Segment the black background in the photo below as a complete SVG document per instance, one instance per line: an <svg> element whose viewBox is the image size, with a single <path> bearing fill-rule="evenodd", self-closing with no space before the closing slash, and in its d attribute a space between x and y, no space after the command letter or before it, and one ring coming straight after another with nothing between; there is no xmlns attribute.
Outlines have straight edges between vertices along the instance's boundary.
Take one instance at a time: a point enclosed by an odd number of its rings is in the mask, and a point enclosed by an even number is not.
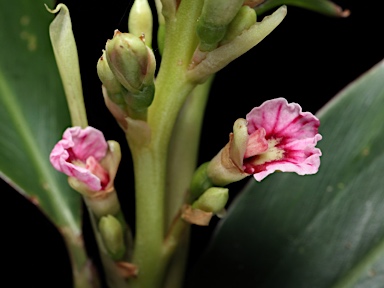
<svg viewBox="0 0 384 288"><path fill-rule="evenodd" d="M284 97L290 102L300 103L304 111L316 112L344 87L382 59L384 53L382 4L373 0L360 1L356 0L350 1L336 1L341 7L351 9L351 16L345 19L330 18L308 11L288 6L288 15L281 25L256 47L229 65L217 74L211 91L202 132L199 162L209 161L226 142L233 123L238 117L243 117L254 107L271 98ZM1 180L0 185L3 194L1 214L2 262L6 269L2 268L3 283L11 283L6 287L71 287L71 270L63 241L53 225L38 210ZM90 1L79 1L69 0L63 2L70 8L74 32L78 47L85 101L90 125L103 131L107 139L117 140L122 146L124 156L116 182L129 224L134 225L132 218L134 214L133 193L121 193L126 190L133 191L133 182L131 174L130 155L122 133L104 105L95 66L107 39L112 37L114 29L127 32L127 14L132 1L112 0L101 3ZM189 261L193 264L207 243L212 228L199 228L193 228L193 255ZM89 251L97 264L96 250L90 234L89 222L85 219L85 238L90 243ZM230 186L232 197L244 183ZM130 188L126 189L126 180Z"/></svg>

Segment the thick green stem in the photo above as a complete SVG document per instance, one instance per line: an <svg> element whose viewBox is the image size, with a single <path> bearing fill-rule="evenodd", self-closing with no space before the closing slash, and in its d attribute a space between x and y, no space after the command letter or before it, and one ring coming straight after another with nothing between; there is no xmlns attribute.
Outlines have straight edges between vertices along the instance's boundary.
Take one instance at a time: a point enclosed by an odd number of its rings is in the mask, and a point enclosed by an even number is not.
<svg viewBox="0 0 384 288"><path fill-rule="evenodd" d="M182 205L186 198L187 191L190 185L193 174L196 168L197 162L198 150L203 119L206 104L213 77L203 84L199 85L192 91L179 114L173 133L171 142L169 147L167 179L167 198L166 209L167 213L166 222L166 227L169 227Z"/></svg>
<svg viewBox="0 0 384 288"><path fill-rule="evenodd" d="M168 159L166 207L166 227L170 227L171 224L178 215L181 207L185 201L188 188L189 188L193 173L196 168L200 135L206 103L213 77L211 77L208 81L203 84L196 87L189 96L178 116L174 129L169 151ZM186 226L175 240L179 244L175 251L168 266L164 287L171 288L181 287L184 275L187 258L189 242L189 230ZM165 247L165 252L172 255L173 251L166 251L168 247ZM174 234L174 231L169 232Z"/></svg>
<svg viewBox="0 0 384 288"><path fill-rule="evenodd" d="M164 273L169 257L164 257L163 248L165 229L165 214L166 177L168 153L168 147L177 116L183 104L195 85L187 80L185 76L191 57L196 46L195 25L203 4L203 0L186 0L181 2L176 15L168 24L163 57L161 67L156 82L156 91L154 101L148 111L148 124L151 130L150 141L145 145L136 145L133 139L134 135L127 135L134 162L136 197L136 230L133 263L138 266L139 274L137 278L130 280L130 287L151 288L161 287Z"/></svg>

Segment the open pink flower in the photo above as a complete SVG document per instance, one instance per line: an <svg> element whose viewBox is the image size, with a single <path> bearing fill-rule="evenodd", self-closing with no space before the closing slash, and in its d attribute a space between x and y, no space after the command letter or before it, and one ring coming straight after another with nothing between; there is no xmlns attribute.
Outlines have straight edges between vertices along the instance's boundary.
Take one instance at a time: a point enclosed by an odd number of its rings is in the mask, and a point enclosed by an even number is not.
<svg viewBox="0 0 384 288"><path fill-rule="evenodd" d="M284 98L278 98L264 102L260 107L255 108L247 114L246 119L237 119L234 125L234 132L230 134L230 141L211 161L207 169L208 176L214 184L223 186L233 182L238 181L251 174L259 182L274 171L295 172L300 175L317 173L320 163L321 150L315 147L318 141L322 138L318 131L320 121L311 113L302 111L301 107L295 103L288 104Z"/></svg>
<svg viewBox="0 0 384 288"><path fill-rule="evenodd" d="M318 129L320 122L314 115L308 112L302 112L301 106L295 103L288 104L284 98L278 98L264 102L260 107L255 108L246 116L249 138L246 151L244 156L243 169L246 173L253 174L256 180L260 181L270 174L277 170L284 172L295 172L300 175L315 174L318 170L320 163L321 150L314 146L323 138L318 133Z"/></svg>
<svg viewBox="0 0 384 288"><path fill-rule="evenodd" d="M111 180L107 172L100 163L100 160L106 156L108 149L108 145L101 131L98 130L92 127L87 127L83 129L80 127L67 128L62 139L54 147L50 155L50 161L55 169L86 184L89 189L93 191L99 191L105 188Z"/></svg>

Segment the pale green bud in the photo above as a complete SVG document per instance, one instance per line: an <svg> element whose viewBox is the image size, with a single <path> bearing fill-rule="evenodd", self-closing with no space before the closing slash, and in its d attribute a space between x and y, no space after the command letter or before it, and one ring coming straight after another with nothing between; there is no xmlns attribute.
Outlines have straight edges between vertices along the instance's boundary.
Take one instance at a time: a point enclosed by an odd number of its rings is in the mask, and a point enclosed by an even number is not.
<svg viewBox="0 0 384 288"><path fill-rule="evenodd" d="M135 0L135 1L131 8L128 20L128 24L129 32L133 34L138 37L144 35L145 43L147 46L151 47L152 38L153 20L151 9L149 5L147 0Z"/></svg>
<svg viewBox="0 0 384 288"><path fill-rule="evenodd" d="M228 191L230 191L226 188L212 187L207 190L193 203L192 208L201 210L207 212L211 212L214 214L220 213L225 207L227 203L229 195L228 196Z"/></svg>
<svg viewBox="0 0 384 288"><path fill-rule="evenodd" d="M239 11L235 17L228 26L227 29L225 36L220 43L220 45L223 45L230 42L236 37L256 23L256 11L248 6L243 6Z"/></svg>
<svg viewBox="0 0 384 288"><path fill-rule="evenodd" d="M97 73L99 77L99 78L108 91L109 92L116 93L120 93L122 86L113 73L110 68L106 57L105 50L103 50L103 54L102 55L99 59L97 63Z"/></svg>
<svg viewBox="0 0 384 288"><path fill-rule="evenodd" d="M198 20L197 29L197 34L200 40L200 51L210 51L216 48L217 44L222 40L225 35L227 26L233 19L243 4L244 0L206 0L203 7L201 16Z"/></svg>
<svg viewBox="0 0 384 288"><path fill-rule="evenodd" d="M192 179L190 187L190 201L192 201L196 199L201 196L204 191L205 191L213 185L209 177L208 178L207 170L209 163L210 162L206 162L199 166L194 173Z"/></svg>
<svg viewBox="0 0 384 288"><path fill-rule="evenodd" d="M105 50L103 50L103 54L102 55L99 59L97 63L97 73L99 77L105 88L107 89L109 98L115 103L119 105L123 105L123 107L125 103L123 95L123 92L125 89L116 78L110 68L106 57Z"/></svg>
<svg viewBox="0 0 384 288"><path fill-rule="evenodd" d="M106 48L106 54L109 66L118 81L131 93L136 94L140 92L146 85L153 85L154 81L154 75L156 64L155 58L151 49L147 47L141 38L129 33L122 33L116 30L113 39L107 41Z"/></svg>
<svg viewBox="0 0 384 288"><path fill-rule="evenodd" d="M118 219L111 215L108 215L101 218L99 222L99 229L102 240L105 247L107 251L110 255L113 260L118 260L122 258L125 253L124 233L121 224Z"/></svg>

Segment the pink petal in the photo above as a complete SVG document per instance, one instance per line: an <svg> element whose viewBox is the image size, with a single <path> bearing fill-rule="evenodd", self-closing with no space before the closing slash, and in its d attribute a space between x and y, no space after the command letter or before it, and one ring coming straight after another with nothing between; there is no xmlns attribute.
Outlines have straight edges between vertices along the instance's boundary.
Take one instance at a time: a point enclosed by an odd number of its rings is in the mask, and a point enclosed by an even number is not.
<svg viewBox="0 0 384 288"><path fill-rule="evenodd" d="M251 134L256 130L262 128L266 129L266 139L275 138L273 139L283 138L286 143L295 139L304 139L310 137L314 137L317 133L320 122L314 115L308 112L302 112L300 105L293 103L288 104L285 98L278 98L266 101L260 106L254 108L251 112L247 114L246 118L248 122L248 133Z"/></svg>
<svg viewBox="0 0 384 288"><path fill-rule="evenodd" d="M67 142L60 140L55 146L50 155L50 161L54 168L70 177L73 177L88 185L87 186L92 190L97 191L101 190L101 183L99 178L93 174L87 169L84 167L80 167L73 164L67 161L69 157L69 153L65 149Z"/></svg>
<svg viewBox="0 0 384 288"><path fill-rule="evenodd" d="M79 127L73 127L66 130L63 135L63 139L58 142L53 149L50 155L50 161L54 168L70 177L74 177L88 185L89 188L94 191L98 191L102 188L100 179L84 166L88 158L92 157L97 161L101 160L106 154L108 145L101 131L91 127L86 127L84 130Z"/></svg>
<svg viewBox="0 0 384 288"><path fill-rule="evenodd" d="M319 148L315 148L316 143L321 140L322 136L318 134L311 138L298 140L292 142L288 145L284 147L285 153L284 158L280 160L266 163L264 165L265 170L258 173L254 174L255 180L260 181L270 174L277 170L284 172L295 172L300 175L314 174L318 171L320 164L320 157L322 154Z"/></svg>
<svg viewBox="0 0 384 288"><path fill-rule="evenodd" d="M277 170L285 172L295 172L300 175L313 174L319 170L321 151L315 147L317 143L322 137L318 133L318 129L320 122L314 115L308 112L303 112L300 106L295 103L288 104L284 98L278 98L264 102L260 107L255 108L247 115L248 127L248 132L250 135L260 129L264 128L266 132L266 139L276 141L275 147L283 152L283 158L272 160L260 164L257 155L244 161L244 171L248 173L252 173L257 181L260 181L270 174Z"/></svg>
<svg viewBox="0 0 384 288"><path fill-rule="evenodd" d="M86 127L85 129L81 129L81 127L73 127L69 128L64 132L62 141L66 140L65 144L65 149L71 148L73 155L69 155L72 157L83 162L88 158L92 156L98 161L105 157L107 151L108 145L106 141L102 132L92 127Z"/></svg>
<svg viewBox="0 0 384 288"><path fill-rule="evenodd" d="M259 129L255 131L250 135L249 136L246 149L244 156L244 158L248 158L262 153L266 151L268 148L268 143L265 137L266 131L262 128Z"/></svg>

